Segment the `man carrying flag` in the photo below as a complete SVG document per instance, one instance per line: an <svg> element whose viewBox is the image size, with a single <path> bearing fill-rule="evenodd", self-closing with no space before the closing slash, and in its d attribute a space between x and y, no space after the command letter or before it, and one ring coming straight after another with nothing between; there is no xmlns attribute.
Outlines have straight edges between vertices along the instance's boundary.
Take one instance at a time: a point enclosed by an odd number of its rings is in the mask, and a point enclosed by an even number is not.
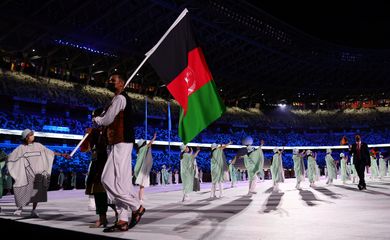
<svg viewBox="0 0 390 240"><path fill-rule="evenodd" d="M179 135L185 144L191 141L199 133L222 115L225 111L225 107L217 91L215 83L209 70L202 51L195 39L191 29L189 13L186 8L171 27L161 39L146 55L149 61L160 77L166 84L169 91L182 108L179 124Z"/></svg>
<svg viewBox="0 0 390 240"><path fill-rule="evenodd" d="M124 85L124 90L142 66L148 59L160 77L166 84L167 88L182 108L179 123L179 135L185 144L189 142L195 137L204 129L217 119L222 116L226 109L219 95L214 81L209 70L202 51L195 39L190 26L190 18L188 14L188 9L184 10L154 47L147 53L145 58L136 69ZM86 134L75 148L70 155L74 154L88 135Z"/></svg>

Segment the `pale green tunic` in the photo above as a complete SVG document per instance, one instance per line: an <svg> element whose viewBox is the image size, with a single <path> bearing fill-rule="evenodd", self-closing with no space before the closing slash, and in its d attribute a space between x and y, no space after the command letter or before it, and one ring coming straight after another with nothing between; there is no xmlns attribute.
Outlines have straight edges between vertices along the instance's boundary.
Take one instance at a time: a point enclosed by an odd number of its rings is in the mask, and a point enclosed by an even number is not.
<svg viewBox="0 0 390 240"><path fill-rule="evenodd" d="M238 181L242 181L242 175L241 170L237 170L237 177Z"/></svg>
<svg viewBox="0 0 390 240"><path fill-rule="evenodd" d="M151 148L150 148L146 145L142 147L141 147L138 152L136 163L134 170L134 176L136 177L136 181L135 183L141 186L145 187L149 187L150 183L150 173L153 163L152 155L151 152Z"/></svg>
<svg viewBox="0 0 390 240"><path fill-rule="evenodd" d="M224 182L224 164L226 164L226 159L224 154L223 149L217 148L212 152L211 167L211 175L212 183L220 183Z"/></svg>
<svg viewBox="0 0 390 240"><path fill-rule="evenodd" d="M341 179L344 183L348 178L347 173L347 166L346 159L344 158L342 158L340 162L341 172Z"/></svg>
<svg viewBox="0 0 390 240"><path fill-rule="evenodd" d="M354 164L351 164L351 177L357 177L358 176L357 171Z"/></svg>
<svg viewBox="0 0 390 240"><path fill-rule="evenodd" d="M259 173L260 177L264 180L264 155L262 150L260 146L256 151L259 151Z"/></svg>
<svg viewBox="0 0 390 240"><path fill-rule="evenodd" d="M280 154L277 153L273 155L273 159L272 163L271 168L272 179L274 183L277 183L284 182L284 172L282 162L282 158Z"/></svg>
<svg viewBox="0 0 390 240"><path fill-rule="evenodd" d="M331 154L327 154L325 158L327 169L328 179L331 180L336 179L336 167L333 157L332 158Z"/></svg>
<svg viewBox="0 0 390 240"><path fill-rule="evenodd" d="M378 168L377 159L371 156L370 159L371 157L371 168L370 166L371 172L371 177L377 177L379 176L379 172Z"/></svg>
<svg viewBox="0 0 390 240"><path fill-rule="evenodd" d="M161 171L162 179L162 184L164 185L168 184L169 174L166 168L165 170L164 167Z"/></svg>
<svg viewBox="0 0 390 240"><path fill-rule="evenodd" d="M244 163L246 168L248 172L248 179L249 181L253 181L254 180L257 173L260 172L260 166L261 158L264 163L264 158L263 151L259 148L255 150L248 154L244 155Z"/></svg>
<svg viewBox="0 0 390 240"><path fill-rule="evenodd" d="M386 163L384 159L383 158L379 158L379 166L380 176L382 177L386 176Z"/></svg>
<svg viewBox="0 0 390 240"><path fill-rule="evenodd" d="M298 182L302 182L301 181L304 177L304 165L302 156L295 154L293 154L293 156L294 168L295 176Z"/></svg>
<svg viewBox="0 0 390 240"><path fill-rule="evenodd" d="M311 156L308 157L307 172L308 178L310 183L314 183L316 178L316 162L315 158L314 158Z"/></svg>
<svg viewBox="0 0 390 240"><path fill-rule="evenodd" d="M232 184L236 183L237 181L236 169L233 164L229 164L229 171L230 177Z"/></svg>
<svg viewBox="0 0 390 240"><path fill-rule="evenodd" d="M194 175L195 177L194 166L194 160L193 156L189 153L184 153L182 159L181 158L180 171L182 181L183 189L184 193L189 193L193 191Z"/></svg>

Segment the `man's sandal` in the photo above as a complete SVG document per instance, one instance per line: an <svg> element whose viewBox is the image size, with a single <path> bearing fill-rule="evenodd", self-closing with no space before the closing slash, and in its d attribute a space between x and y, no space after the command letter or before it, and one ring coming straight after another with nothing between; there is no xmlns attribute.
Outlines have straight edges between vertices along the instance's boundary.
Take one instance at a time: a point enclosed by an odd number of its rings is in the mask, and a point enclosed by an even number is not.
<svg viewBox="0 0 390 240"><path fill-rule="evenodd" d="M139 209L136 211L132 213L132 217L131 221L129 225L129 229L133 228L133 227L139 223L143 214L145 213L146 209L141 205ZM142 207L142 211L141 209Z"/></svg>
<svg viewBox="0 0 390 240"><path fill-rule="evenodd" d="M128 231L129 227L127 222L122 222L124 223L117 223L110 227L105 228L103 231L104 232L119 232Z"/></svg>

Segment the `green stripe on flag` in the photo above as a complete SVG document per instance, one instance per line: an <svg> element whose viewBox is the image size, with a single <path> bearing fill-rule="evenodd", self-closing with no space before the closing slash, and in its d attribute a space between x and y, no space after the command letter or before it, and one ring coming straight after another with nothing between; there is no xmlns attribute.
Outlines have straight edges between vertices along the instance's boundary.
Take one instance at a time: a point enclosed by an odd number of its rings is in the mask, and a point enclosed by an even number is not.
<svg viewBox="0 0 390 240"><path fill-rule="evenodd" d="M183 118L183 111L181 112L179 124L179 135L185 145L198 135L201 131L207 127L213 122L223 115L226 109L217 91L214 81L210 79L210 81L188 97L188 106L186 115Z"/></svg>

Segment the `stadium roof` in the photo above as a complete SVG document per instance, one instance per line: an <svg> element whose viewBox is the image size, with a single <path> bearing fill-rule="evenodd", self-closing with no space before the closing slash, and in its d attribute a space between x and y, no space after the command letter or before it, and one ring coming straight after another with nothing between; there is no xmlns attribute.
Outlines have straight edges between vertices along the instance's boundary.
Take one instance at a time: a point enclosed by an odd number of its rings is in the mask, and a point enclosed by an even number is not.
<svg viewBox="0 0 390 240"><path fill-rule="evenodd" d="M131 72L141 61L145 53L154 45L185 7L189 9L196 35L205 53L207 61L218 87L226 101L243 101L264 103L281 101L326 101L363 98L370 96L387 96L390 87L387 83L390 77L390 51L385 49L386 45L378 45L368 48L368 43L354 42L354 38L337 38L337 34L328 36L319 26L301 24L290 14L282 14L275 5L258 4L254 1L214 0L205 1L121 0L96 1L92 0L25 0L17 1L5 0L0 3L0 29L7 30L0 33L0 47L2 55L13 54L39 61L46 62L53 66L64 66L75 71L81 71L106 77L106 73L115 68L121 68ZM162 84L150 66L146 65L136 80L146 85L158 86ZM290 2L286 8L297 13L303 13L298 4L295 10ZM334 25L345 20L339 17L332 20ZM307 14L306 22L312 20L315 14ZM344 16L349 16L350 12L346 11Z"/></svg>

